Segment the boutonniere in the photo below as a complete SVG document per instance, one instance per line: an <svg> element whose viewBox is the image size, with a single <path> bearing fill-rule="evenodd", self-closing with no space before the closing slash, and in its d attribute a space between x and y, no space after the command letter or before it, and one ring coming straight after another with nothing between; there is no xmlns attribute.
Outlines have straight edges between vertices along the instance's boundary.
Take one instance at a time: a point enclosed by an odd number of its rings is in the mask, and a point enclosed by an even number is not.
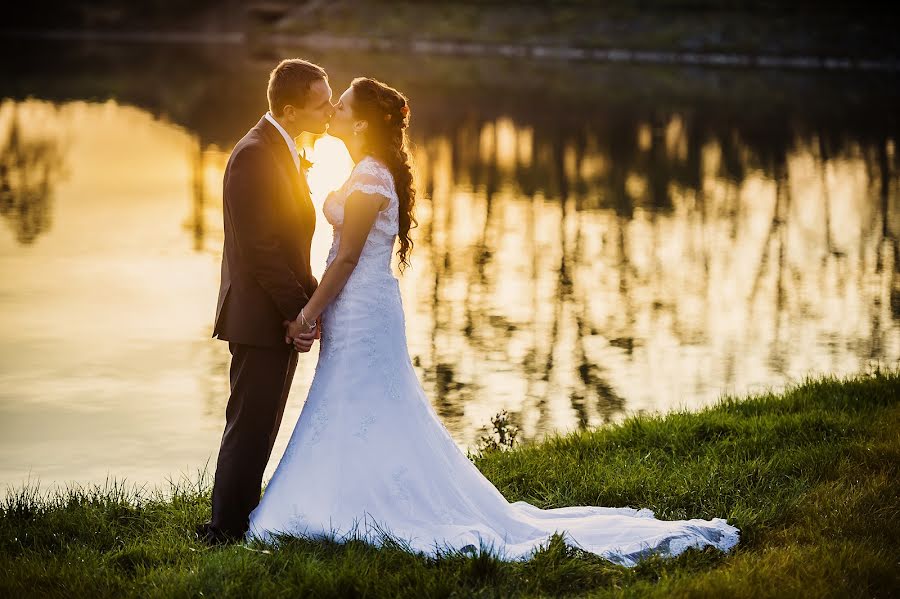
<svg viewBox="0 0 900 599"><path fill-rule="evenodd" d="M313 162L307 159L305 149L301 149L303 150L298 151L298 155L301 169L304 173L313 165Z"/></svg>

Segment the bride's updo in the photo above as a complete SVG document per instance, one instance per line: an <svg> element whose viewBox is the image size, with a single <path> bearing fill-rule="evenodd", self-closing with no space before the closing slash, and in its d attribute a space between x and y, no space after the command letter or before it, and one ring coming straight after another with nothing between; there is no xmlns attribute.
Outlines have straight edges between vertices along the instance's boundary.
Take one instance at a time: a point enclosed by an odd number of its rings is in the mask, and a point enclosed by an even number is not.
<svg viewBox="0 0 900 599"><path fill-rule="evenodd" d="M400 259L400 270L409 265L408 255L413 246L409 230L417 225L414 214L415 192L406 131L410 116L408 100L401 92L375 79L362 77L352 80L353 98L351 108L355 117L368 121L368 126L365 132L365 151L385 164L391 172L399 200L399 233L400 247L397 253Z"/></svg>

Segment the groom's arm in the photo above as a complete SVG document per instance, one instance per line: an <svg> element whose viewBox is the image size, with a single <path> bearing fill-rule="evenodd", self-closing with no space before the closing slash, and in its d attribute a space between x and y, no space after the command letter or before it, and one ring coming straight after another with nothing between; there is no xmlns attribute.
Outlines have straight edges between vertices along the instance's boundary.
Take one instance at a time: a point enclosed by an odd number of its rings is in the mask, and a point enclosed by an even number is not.
<svg viewBox="0 0 900 599"><path fill-rule="evenodd" d="M241 256L260 285L274 301L283 317L289 320L295 319L301 308L308 302L308 296L287 261L277 233L281 218L275 196L274 184L277 179L271 168L271 158L263 151L247 146L234 156L224 190L224 195L231 211L234 235Z"/></svg>

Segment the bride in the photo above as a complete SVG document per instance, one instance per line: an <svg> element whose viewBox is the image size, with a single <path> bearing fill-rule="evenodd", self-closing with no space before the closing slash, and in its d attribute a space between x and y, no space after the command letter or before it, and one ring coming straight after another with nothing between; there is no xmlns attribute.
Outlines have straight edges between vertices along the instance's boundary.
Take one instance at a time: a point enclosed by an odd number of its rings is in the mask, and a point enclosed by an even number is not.
<svg viewBox="0 0 900 599"><path fill-rule="evenodd" d="M322 322L320 354L308 395L283 456L250 520L246 538L277 542L280 535L362 539L380 547L388 537L412 551L435 557L455 551L488 551L504 560L527 559L557 531L567 543L629 567L651 552L675 556L690 547L713 546L726 551L738 542L739 531L721 518L661 521L648 509L579 506L541 509L523 501L510 503L458 448L423 392L408 353L399 285L390 268L396 238L401 269L408 264L415 193L407 150L408 101L400 92L376 80L358 77L339 99L328 132L344 142L356 164L347 182L327 198L322 209L335 232L322 281L301 313L307 323Z"/></svg>

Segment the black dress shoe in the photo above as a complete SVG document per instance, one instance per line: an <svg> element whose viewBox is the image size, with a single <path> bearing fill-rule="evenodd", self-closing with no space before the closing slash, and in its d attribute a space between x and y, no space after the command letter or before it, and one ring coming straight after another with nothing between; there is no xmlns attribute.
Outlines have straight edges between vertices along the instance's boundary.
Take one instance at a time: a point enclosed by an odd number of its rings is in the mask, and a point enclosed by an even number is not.
<svg viewBox="0 0 900 599"><path fill-rule="evenodd" d="M212 547L228 545L242 541L242 535L235 535L222 530L214 526L209 521L198 526L195 530L195 536L200 542Z"/></svg>

